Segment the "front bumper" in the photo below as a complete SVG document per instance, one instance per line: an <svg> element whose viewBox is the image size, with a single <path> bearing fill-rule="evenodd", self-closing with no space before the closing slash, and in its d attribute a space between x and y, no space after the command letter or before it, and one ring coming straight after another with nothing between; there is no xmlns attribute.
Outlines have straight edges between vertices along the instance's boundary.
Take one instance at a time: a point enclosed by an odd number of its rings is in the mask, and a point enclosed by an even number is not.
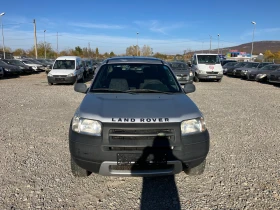
<svg viewBox="0 0 280 210"><path fill-rule="evenodd" d="M185 84L192 84L193 82L193 76L188 76L184 77L176 76L177 79L179 83L184 85Z"/></svg>
<svg viewBox="0 0 280 210"><path fill-rule="evenodd" d="M69 84L67 83L71 84L76 82L76 76L69 77L65 76L51 76L53 77L47 76L48 82L49 83L62 83Z"/></svg>
<svg viewBox="0 0 280 210"><path fill-rule="evenodd" d="M247 80L255 81L256 80L256 76L258 75L254 75L250 74L247 76Z"/></svg>
<svg viewBox="0 0 280 210"><path fill-rule="evenodd" d="M152 124L137 124L111 123L103 126L102 136L98 137L81 134L73 132L70 124L69 135L69 147L71 155L75 162L81 167L89 171L106 176L149 176L168 175L180 173L184 169L189 167L191 168L200 164L206 157L209 151L209 135L208 130L202 133L189 135L182 137L180 131L180 123L160 124L156 123ZM139 139L113 139L109 135L110 130L119 129L131 130L146 129L169 129L170 127L174 128L174 138L171 140L167 140L166 137L156 137L153 139L146 137ZM156 155L165 153L166 163L164 166L155 164L146 165L140 164L134 164L143 159L147 160L149 155L153 155L156 160ZM139 157L132 165L118 165L117 161L119 156L127 153L135 155Z"/></svg>
<svg viewBox="0 0 280 210"><path fill-rule="evenodd" d="M269 83L278 83L279 85L280 81L280 75L278 76L274 75L270 75L269 80L268 79Z"/></svg>
<svg viewBox="0 0 280 210"><path fill-rule="evenodd" d="M217 80L222 79L223 75L224 74L197 74L197 76L199 79L210 80Z"/></svg>
<svg viewBox="0 0 280 210"><path fill-rule="evenodd" d="M11 71L4 70L4 74L8 76L17 75L19 75L23 72L20 70L9 70Z"/></svg>

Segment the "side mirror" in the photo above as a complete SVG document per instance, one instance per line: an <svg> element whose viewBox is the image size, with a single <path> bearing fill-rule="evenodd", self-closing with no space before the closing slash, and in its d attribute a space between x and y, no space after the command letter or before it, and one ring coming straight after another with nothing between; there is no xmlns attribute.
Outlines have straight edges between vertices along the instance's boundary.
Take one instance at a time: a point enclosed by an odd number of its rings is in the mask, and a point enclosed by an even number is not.
<svg viewBox="0 0 280 210"><path fill-rule="evenodd" d="M75 83L74 88L75 91L78 92L82 93L86 93L88 89L86 84L82 83Z"/></svg>
<svg viewBox="0 0 280 210"><path fill-rule="evenodd" d="M184 89L184 90L186 94L189 93L195 92L196 88L194 84L185 84Z"/></svg>

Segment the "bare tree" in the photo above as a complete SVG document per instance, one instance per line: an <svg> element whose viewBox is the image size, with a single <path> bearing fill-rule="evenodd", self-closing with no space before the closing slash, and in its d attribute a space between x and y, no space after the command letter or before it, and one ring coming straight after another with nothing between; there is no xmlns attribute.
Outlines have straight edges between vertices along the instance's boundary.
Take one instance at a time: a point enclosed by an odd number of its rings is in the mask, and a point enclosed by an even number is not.
<svg viewBox="0 0 280 210"><path fill-rule="evenodd" d="M126 48L126 55L131 56L137 56L137 51L138 53L140 51L139 46L135 45L131 46L130 46ZM138 51L137 50L138 48Z"/></svg>
<svg viewBox="0 0 280 210"><path fill-rule="evenodd" d="M152 54L152 50L150 46L146 45L143 46L141 52L142 50L142 56L151 56Z"/></svg>

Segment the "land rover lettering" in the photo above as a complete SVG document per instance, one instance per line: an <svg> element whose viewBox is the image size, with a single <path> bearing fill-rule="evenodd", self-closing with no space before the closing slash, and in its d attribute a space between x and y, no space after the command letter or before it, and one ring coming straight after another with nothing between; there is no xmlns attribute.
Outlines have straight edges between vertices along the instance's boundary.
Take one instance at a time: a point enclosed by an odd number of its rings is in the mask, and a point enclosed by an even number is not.
<svg viewBox="0 0 280 210"><path fill-rule="evenodd" d="M169 118L142 118L138 119L132 118L112 118L112 122L122 122L126 123L131 122L139 122L144 123L148 122L146 123L157 122L169 122Z"/></svg>

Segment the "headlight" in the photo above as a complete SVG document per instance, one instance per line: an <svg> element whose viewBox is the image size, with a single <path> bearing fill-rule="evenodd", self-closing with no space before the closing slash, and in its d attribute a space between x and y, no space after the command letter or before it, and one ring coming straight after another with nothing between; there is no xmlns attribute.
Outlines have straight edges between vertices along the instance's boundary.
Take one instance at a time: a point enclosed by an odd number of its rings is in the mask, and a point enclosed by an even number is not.
<svg viewBox="0 0 280 210"><path fill-rule="evenodd" d="M228 70L226 69L228 68L223 68L224 71Z"/></svg>
<svg viewBox="0 0 280 210"><path fill-rule="evenodd" d="M37 68L37 66L32 66L32 68L36 70Z"/></svg>
<svg viewBox="0 0 280 210"><path fill-rule="evenodd" d="M3 68L7 71L11 71L11 69L7 68Z"/></svg>
<svg viewBox="0 0 280 210"><path fill-rule="evenodd" d="M178 76L175 77L178 79L180 79L180 77Z"/></svg>
<svg viewBox="0 0 280 210"><path fill-rule="evenodd" d="M86 134L96 136L101 136L102 126L100 122L93 120L88 119L80 118L76 116L74 116L72 122L72 130L78 133Z"/></svg>
<svg viewBox="0 0 280 210"><path fill-rule="evenodd" d="M263 78L267 75L265 74L258 74L257 77L262 78Z"/></svg>
<svg viewBox="0 0 280 210"><path fill-rule="evenodd" d="M71 77L75 75L72 73L71 73L67 75L67 77Z"/></svg>
<svg viewBox="0 0 280 210"><path fill-rule="evenodd" d="M193 76L193 72L191 71L190 70L189 76Z"/></svg>
<svg viewBox="0 0 280 210"><path fill-rule="evenodd" d="M202 70L198 70L198 73L201 74L204 72Z"/></svg>
<svg viewBox="0 0 280 210"><path fill-rule="evenodd" d="M48 73L49 78L50 77L52 77L54 76L50 73Z"/></svg>
<svg viewBox="0 0 280 210"><path fill-rule="evenodd" d="M187 135L193 133L197 133L202 132L206 130L206 127L205 122L203 118L198 118L196 119L186 120L181 123L181 134L183 135Z"/></svg>

